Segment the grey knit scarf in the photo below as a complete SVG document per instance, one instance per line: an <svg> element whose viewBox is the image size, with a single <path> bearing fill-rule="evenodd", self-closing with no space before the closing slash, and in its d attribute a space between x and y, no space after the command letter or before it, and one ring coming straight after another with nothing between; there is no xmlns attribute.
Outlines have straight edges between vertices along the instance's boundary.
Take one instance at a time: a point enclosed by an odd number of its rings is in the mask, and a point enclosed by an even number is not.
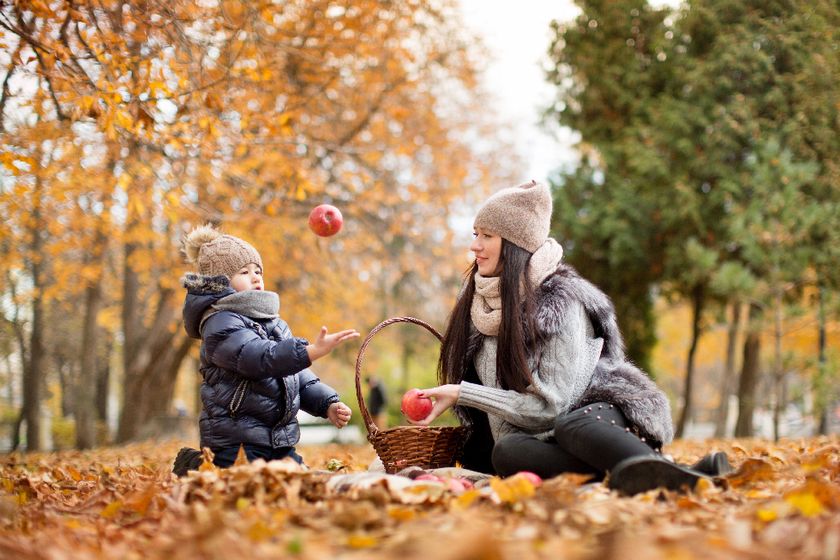
<svg viewBox="0 0 840 560"><path fill-rule="evenodd" d="M279 311L279 297L277 293L263 290L243 290L220 299L205 312L201 321L201 327L208 318L219 311L229 310L253 319L273 319L278 317Z"/></svg>
<svg viewBox="0 0 840 560"><path fill-rule="evenodd" d="M501 308L500 277L485 277L475 273L475 292L471 308L471 318L478 331L487 336L498 336L501 319ZM530 286L535 289L551 274L556 271L562 260L563 252L562 246L553 239L549 238L530 258L526 274ZM524 285L520 291L524 293Z"/></svg>

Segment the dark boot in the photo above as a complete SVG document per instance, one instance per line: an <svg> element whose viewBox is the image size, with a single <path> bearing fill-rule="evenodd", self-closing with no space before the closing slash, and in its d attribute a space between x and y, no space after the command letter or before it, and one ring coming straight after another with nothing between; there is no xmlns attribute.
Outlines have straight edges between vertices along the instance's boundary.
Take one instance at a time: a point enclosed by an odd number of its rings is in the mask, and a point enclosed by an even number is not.
<svg viewBox="0 0 840 560"><path fill-rule="evenodd" d="M677 491L693 490L700 478L710 478L704 474L690 469L654 455L654 456L632 457L621 462L610 472L608 484L610 489L614 489L625 495L632 495L657 488L664 488Z"/></svg>
<svg viewBox="0 0 840 560"><path fill-rule="evenodd" d="M184 447L179 450L173 465L173 473L180 477L186 475L189 470L197 470L203 461L203 457L201 451L192 448Z"/></svg>
<svg viewBox="0 0 840 560"><path fill-rule="evenodd" d="M719 477L724 476L730 473L734 470L729 461L725 452L716 452L702 457L697 463L688 468L713 477Z"/></svg>

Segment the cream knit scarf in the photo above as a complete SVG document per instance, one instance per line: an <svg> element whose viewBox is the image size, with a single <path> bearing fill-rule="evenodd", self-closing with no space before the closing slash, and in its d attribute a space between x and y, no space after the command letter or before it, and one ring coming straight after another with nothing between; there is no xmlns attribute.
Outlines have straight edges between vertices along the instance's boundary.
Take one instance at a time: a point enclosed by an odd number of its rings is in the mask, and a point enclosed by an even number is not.
<svg viewBox="0 0 840 560"><path fill-rule="evenodd" d="M501 320L501 310L500 277L484 277L476 273L474 277L476 287L471 308L471 318L478 331L487 336L497 336ZM527 278L531 287L535 289L551 274L556 271L561 262L563 254L562 246L553 239L549 239L532 255L527 268ZM520 292L524 291L525 287L521 286Z"/></svg>

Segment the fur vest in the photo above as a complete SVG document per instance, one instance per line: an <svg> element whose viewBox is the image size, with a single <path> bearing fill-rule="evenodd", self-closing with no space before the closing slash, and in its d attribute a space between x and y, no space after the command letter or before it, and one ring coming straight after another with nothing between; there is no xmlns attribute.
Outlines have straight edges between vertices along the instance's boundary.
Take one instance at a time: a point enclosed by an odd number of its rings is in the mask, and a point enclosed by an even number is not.
<svg viewBox="0 0 840 560"><path fill-rule="evenodd" d="M593 327L595 337L603 339L601 354L589 384L572 410L596 402L606 402L618 407L640 435L660 445L670 443L673 438L673 428L670 405L667 397L648 375L626 359L623 340L617 323L614 307L608 296L590 282L580 276L574 268L562 263L555 273L544 280L536 292L535 324L541 336L546 338L563 332L570 303L576 301L582 305ZM473 329L470 336L467 353L467 362L471 364L484 339L484 335ZM465 412L456 408L456 414L463 420L470 416Z"/></svg>

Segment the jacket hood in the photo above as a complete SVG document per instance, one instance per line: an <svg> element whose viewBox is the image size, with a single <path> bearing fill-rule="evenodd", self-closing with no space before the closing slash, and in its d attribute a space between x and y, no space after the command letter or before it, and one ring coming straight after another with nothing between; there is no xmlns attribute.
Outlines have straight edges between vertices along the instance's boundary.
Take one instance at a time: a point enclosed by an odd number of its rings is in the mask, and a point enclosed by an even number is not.
<svg viewBox="0 0 840 560"><path fill-rule="evenodd" d="M236 292L230 285L229 279L225 275L215 276L207 276L188 272L181 280L183 285L187 290L183 310L183 319L186 332L192 338L201 339L200 327L203 316L210 307L220 299Z"/></svg>

